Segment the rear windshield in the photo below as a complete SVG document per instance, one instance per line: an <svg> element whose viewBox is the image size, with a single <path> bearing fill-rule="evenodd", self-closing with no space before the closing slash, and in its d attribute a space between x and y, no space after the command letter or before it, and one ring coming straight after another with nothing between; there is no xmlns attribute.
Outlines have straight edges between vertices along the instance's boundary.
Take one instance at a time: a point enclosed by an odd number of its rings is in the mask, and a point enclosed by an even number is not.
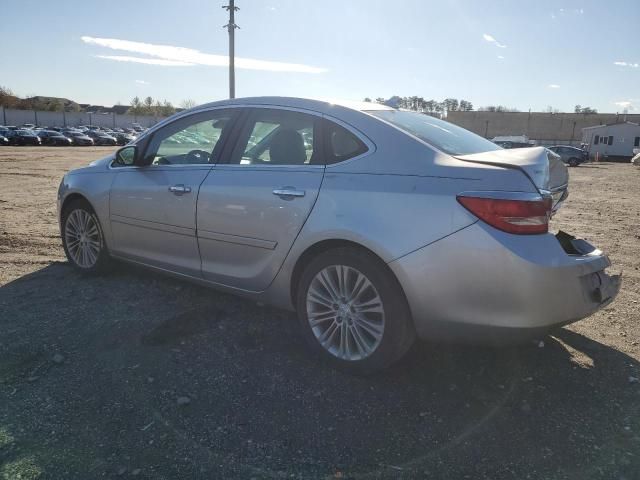
<svg viewBox="0 0 640 480"><path fill-rule="evenodd" d="M501 147L488 140L465 129L431 116L419 113L395 110L378 110L366 112L388 122L444 152L451 155L464 155L502 149Z"/></svg>

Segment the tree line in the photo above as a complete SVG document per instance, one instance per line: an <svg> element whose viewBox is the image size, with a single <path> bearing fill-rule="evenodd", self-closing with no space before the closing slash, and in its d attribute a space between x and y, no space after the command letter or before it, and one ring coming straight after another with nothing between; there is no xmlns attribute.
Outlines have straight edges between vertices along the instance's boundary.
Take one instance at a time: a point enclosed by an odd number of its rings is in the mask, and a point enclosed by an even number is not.
<svg viewBox="0 0 640 480"><path fill-rule="evenodd" d="M431 114L443 115L450 111L472 111L474 108L472 103L463 99L447 98L442 101L438 101L431 99L426 101L423 97L417 96L411 96L405 97L393 96L388 99L380 97L376 98L374 102L395 107ZM363 100L366 102L372 102L371 98L367 97Z"/></svg>
<svg viewBox="0 0 640 480"><path fill-rule="evenodd" d="M182 101L179 108L174 107L171 102L167 101L166 99L161 102L159 100L155 100L150 96L141 99L137 96L130 101L130 107L127 112L128 114L135 115L169 116L173 114L177 111L192 108L197 105L195 101L191 99L186 99Z"/></svg>
<svg viewBox="0 0 640 480"><path fill-rule="evenodd" d="M432 100L426 100L422 97L418 96L393 96L388 99L381 97L373 99L369 97L364 98L364 102L373 102L391 106L395 108L401 108L443 117L449 112L454 111L474 111L473 103L464 99L448 98L441 101ZM477 111L500 112L520 112L519 109L502 105L489 105L487 106L479 107ZM576 105L573 113L590 114L594 114L598 113L597 109ZM548 105L545 111L551 113L560 113L560 110Z"/></svg>
<svg viewBox="0 0 640 480"><path fill-rule="evenodd" d="M176 112L175 107L165 99L162 103L160 100L154 100L150 95L142 100L137 96L131 100L130 105L131 105L127 112L128 114L135 115L169 116Z"/></svg>
<svg viewBox="0 0 640 480"><path fill-rule="evenodd" d="M91 111L112 110L112 108L93 105L81 105L71 100L65 98L38 96L29 96L25 99L18 96L8 87L0 86L0 106L11 109L68 112L81 112L87 110ZM143 99L136 96L131 101L127 113L138 115L168 116L173 114L179 109L187 109L196 106L196 102L191 99L186 99L182 101L179 108L174 107L171 102L166 100L160 101L149 96ZM116 106L121 106L119 102Z"/></svg>

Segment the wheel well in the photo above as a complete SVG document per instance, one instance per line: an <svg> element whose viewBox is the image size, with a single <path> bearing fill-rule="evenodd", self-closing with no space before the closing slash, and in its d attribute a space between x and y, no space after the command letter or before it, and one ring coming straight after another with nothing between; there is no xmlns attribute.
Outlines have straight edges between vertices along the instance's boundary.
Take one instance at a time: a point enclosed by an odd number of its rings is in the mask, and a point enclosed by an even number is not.
<svg viewBox="0 0 640 480"><path fill-rule="evenodd" d="M95 210L91 204L87 199L87 198L80 194L76 193L72 193L65 198L60 211L61 215L61 218L68 205L72 202L78 200L82 200L89 204L94 211L95 213Z"/></svg>
<svg viewBox="0 0 640 480"><path fill-rule="evenodd" d="M379 259L382 265L387 265L376 253L360 244L352 241L338 239L322 240L306 249L298 259L294 268L291 278L290 289L291 301L294 306L296 305L297 290L300 278L305 267L312 259L321 253L333 249L343 247L348 247L357 248L367 252ZM390 274L395 277L392 271L388 269Z"/></svg>

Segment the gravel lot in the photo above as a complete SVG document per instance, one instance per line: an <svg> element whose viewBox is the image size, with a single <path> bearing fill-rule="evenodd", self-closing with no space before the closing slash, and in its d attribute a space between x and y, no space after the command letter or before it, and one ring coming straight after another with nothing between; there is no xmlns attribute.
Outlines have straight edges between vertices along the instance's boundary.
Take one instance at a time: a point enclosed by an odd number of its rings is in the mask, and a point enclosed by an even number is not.
<svg viewBox="0 0 640 480"><path fill-rule="evenodd" d="M628 479L640 478L640 171L627 164L589 164L571 170L571 196L553 226L583 237L608 252L616 268L624 271L623 288L616 302L598 314L527 347L502 349L419 344L402 364L379 376L359 379L323 366L305 352L292 315L125 265L105 277L85 278L74 272L64 260L55 217L55 193L63 172L105 155L109 148L0 148L0 478L88 479L93 478L239 478Z"/></svg>

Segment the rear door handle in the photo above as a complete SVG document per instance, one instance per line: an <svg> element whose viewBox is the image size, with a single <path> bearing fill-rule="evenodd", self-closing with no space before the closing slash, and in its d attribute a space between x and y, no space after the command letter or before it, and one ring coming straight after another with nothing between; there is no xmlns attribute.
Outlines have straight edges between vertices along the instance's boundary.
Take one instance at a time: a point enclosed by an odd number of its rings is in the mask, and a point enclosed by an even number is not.
<svg viewBox="0 0 640 480"><path fill-rule="evenodd" d="M282 197L305 197L305 190L299 190L294 187L281 187L273 190L273 194Z"/></svg>
<svg viewBox="0 0 640 480"><path fill-rule="evenodd" d="M176 195L182 195L186 193L190 193L192 188L183 184L176 184L178 185L170 186L168 190Z"/></svg>

